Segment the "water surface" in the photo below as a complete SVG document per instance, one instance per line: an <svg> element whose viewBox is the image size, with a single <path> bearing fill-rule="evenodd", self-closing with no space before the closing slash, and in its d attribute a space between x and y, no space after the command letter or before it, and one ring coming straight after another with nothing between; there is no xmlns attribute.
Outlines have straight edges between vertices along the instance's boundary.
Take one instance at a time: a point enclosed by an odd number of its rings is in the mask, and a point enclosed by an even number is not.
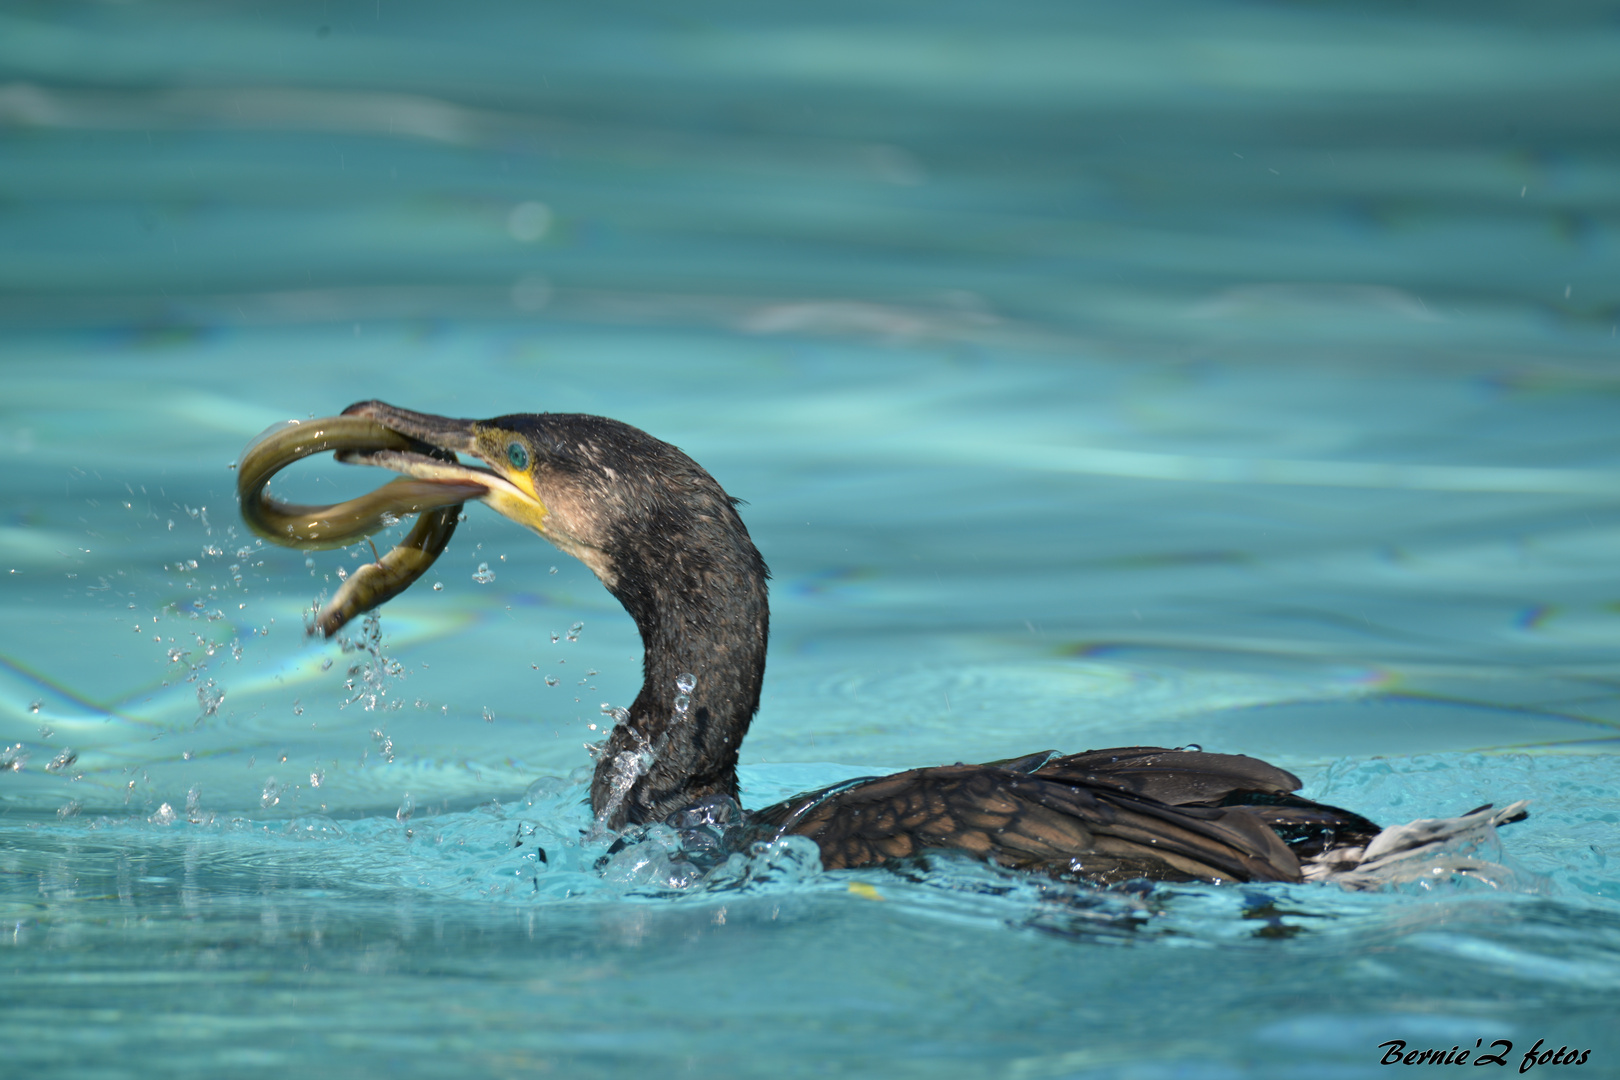
<svg viewBox="0 0 1620 1080"><path fill-rule="evenodd" d="M1424 1047L1579 1045L1601 1071L1620 1062L1607 1004L1620 981L1615 649L1620 640L1616 115L1620 17L1601 4L1526 15L1506 6L1049 5L819 8L814 15L736 5L570 10L489 2L445 10L387 0L226 10L186 5L13 5L0 15L0 748L0 1039L22 1075L604 1076L645 1068L726 1076L1220 1077L1377 1074L1385 1041ZM882 769L1141 742L1262 755L1300 774L1308 794L1390 822L1529 797L1534 817L1503 832L1503 875L1373 896L1280 886L1088 893L943 859L926 873L821 873L790 847L675 895L643 867L581 845L584 745L640 684L635 628L584 568L476 506L431 576L383 611L377 657L305 640L301 613L370 549L307 555L258 545L236 519L232 461L265 426L373 398L453 416L544 410L606 413L684 447L734 494L773 573L773 638L763 707L742 753L746 804ZM378 477L318 462L288 477L289 495L320 502Z"/></svg>

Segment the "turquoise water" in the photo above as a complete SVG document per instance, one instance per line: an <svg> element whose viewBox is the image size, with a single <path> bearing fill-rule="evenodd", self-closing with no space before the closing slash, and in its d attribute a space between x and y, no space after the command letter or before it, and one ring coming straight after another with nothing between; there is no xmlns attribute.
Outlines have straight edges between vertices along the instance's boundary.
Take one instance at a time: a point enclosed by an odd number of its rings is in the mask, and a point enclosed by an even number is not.
<svg viewBox="0 0 1620 1080"><path fill-rule="evenodd" d="M1620 981L1619 441L1620 12L1611 6L1213 4L580 8L373 1L269 6L12 4L0 9L0 365L0 1074L23 1076L580 1076L1353 1077L1376 1074L1390 1039L1421 1049L1508 1042L1591 1049L1583 1074L1620 1075L1612 1002ZM773 573L773 639L762 711L742 753L748 805L869 771L1144 742L1262 755L1301 774L1308 793L1387 823L1528 797L1533 818L1502 832L1502 875L1375 895L1279 886L1090 893L945 859L928 873L822 873L791 846L673 889L655 844L596 866L581 776L602 704L628 704L641 678L634 627L584 568L477 506L430 577L382 611L378 654L306 641L301 613L368 550L307 554L258 546L237 521L231 463L258 431L369 397L452 416L547 410L607 413L684 447L734 494ZM321 502L379 477L317 462L289 477L290 495Z"/></svg>

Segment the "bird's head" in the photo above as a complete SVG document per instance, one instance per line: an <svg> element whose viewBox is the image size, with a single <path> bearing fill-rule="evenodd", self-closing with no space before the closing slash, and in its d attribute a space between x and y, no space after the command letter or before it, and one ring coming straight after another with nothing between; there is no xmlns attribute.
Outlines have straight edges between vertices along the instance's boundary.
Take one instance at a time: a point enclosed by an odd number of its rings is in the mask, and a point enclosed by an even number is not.
<svg viewBox="0 0 1620 1080"><path fill-rule="evenodd" d="M483 420L460 419L404 410L376 400L350 405L344 415L358 415L444 451L475 458L481 465L450 462L403 450L347 454L345 460L382 466L421 479L478 483L486 489L482 502L583 562L615 593L631 559L641 562L676 549L717 528L744 532L728 497L710 475L678 449L631 426L608 418L578 414L515 414Z"/></svg>

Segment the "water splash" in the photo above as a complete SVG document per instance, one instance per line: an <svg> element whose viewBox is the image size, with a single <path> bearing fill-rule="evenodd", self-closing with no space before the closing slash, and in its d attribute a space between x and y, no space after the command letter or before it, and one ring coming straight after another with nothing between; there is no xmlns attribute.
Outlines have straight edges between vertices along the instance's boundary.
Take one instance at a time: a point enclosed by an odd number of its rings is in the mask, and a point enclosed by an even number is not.
<svg viewBox="0 0 1620 1080"><path fill-rule="evenodd" d="M472 575L472 579L479 584L489 584L495 581L496 577L495 573L490 568L487 562L481 562L478 566L477 571Z"/></svg>
<svg viewBox="0 0 1620 1080"><path fill-rule="evenodd" d="M359 703L367 711L399 709L404 704L400 699L387 700L392 681L405 678L407 674L404 664L384 654L380 625L380 615L370 611L362 620L360 634L354 638L340 638L340 646L345 653L359 653L363 657L350 666L345 686L352 694L340 708Z"/></svg>
<svg viewBox="0 0 1620 1080"><path fill-rule="evenodd" d="M210 678L198 686L197 697L200 711L196 723L201 724L204 720L217 714L218 709L225 699L226 693L225 689L216 685L215 680Z"/></svg>
<svg viewBox="0 0 1620 1080"><path fill-rule="evenodd" d="M21 772L29 759L29 755L23 743L19 742L14 745L0 748L0 773L11 772Z"/></svg>
<svg viewBox="0 0 1620 1080"><path fill-rule="evenodd" d="M619 752L612 760L608 799L597 814L586 839L591 842L601 842L611 831L609 824L617 814L637 780L647 772L656 759L652 745L644 736L629 725L630 714L627 709L603 703L600 707L602 714L611 718L615 729L622 727L628 732L634 744L631 748ZM601 743L587 746L595 758L605 754L612 738L612 731Z"/></svg>

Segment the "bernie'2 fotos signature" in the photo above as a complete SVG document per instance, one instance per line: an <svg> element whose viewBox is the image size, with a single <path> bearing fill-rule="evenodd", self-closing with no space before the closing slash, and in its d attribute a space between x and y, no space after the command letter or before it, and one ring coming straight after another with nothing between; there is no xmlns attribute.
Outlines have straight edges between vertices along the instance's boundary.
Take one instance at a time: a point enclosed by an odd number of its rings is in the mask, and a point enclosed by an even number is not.
<svg viewBox="0 0 1620 1080"><path fill-rule="evenodd" d="M1385 1065L1440 1064L1466 1066L1507 1066L1513 1053L1513 1042L1503 1039L1496 1040L1487 1047L1478 1039L1474 1051L1453 1046L1450 1050L1424 1049L1409 1049L1405 1040L1391 1040L1378 1045L1385 1052L1379 1063ZM1539 1039L1518 1061L1518 1072L1522 1074L1537 1065L1585 1065L1590 1057L1591 1050L1573 1050L1563 1045L1556 1049L1544 1048L1545 1040Z"/></svg>

